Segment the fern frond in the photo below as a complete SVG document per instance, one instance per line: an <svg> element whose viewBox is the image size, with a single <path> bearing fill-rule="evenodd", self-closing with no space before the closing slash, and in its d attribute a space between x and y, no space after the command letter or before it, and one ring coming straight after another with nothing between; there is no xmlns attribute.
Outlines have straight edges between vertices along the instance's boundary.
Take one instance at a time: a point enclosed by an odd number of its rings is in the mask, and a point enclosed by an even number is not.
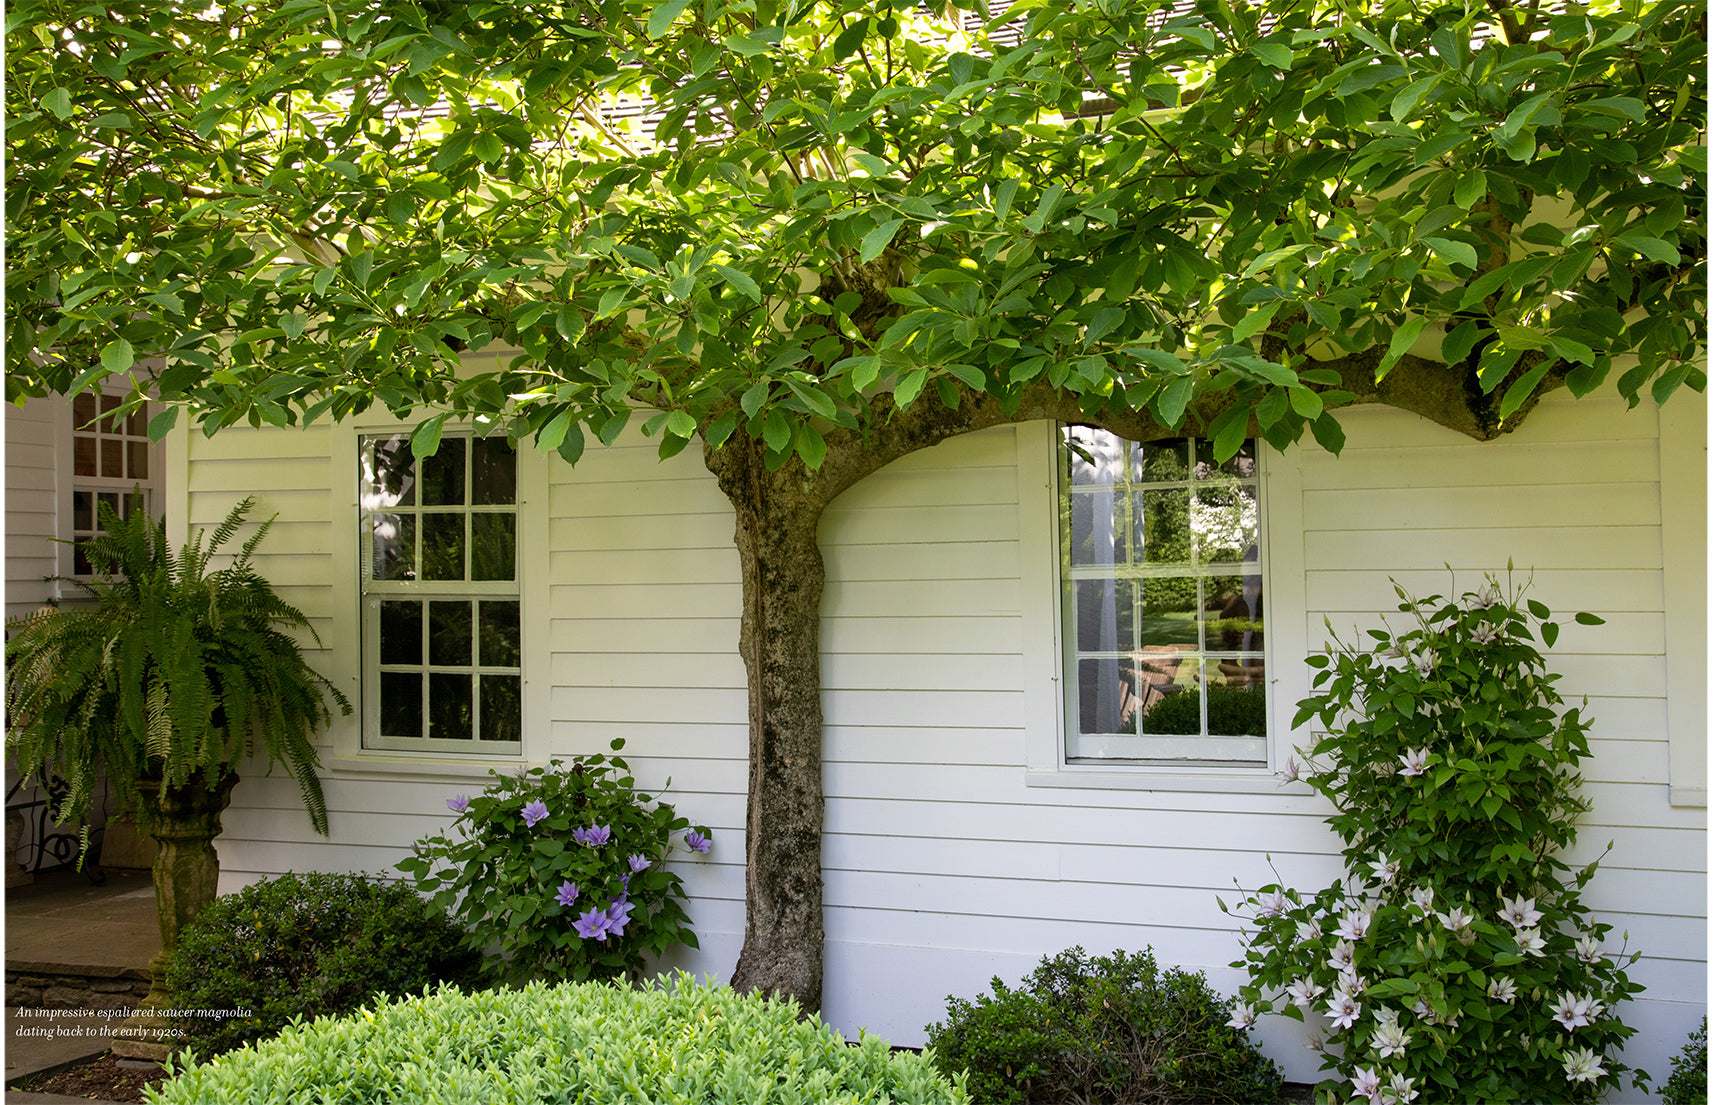
<svg viewBox="0 0 1728 1105"><path fill-rule="evenodd" d="M88 585L95 606L38 613L8 625L6 707L13 726L6 742L21 775L56 770L73 784L66 805L72 816L87 816L98 768L119 783L122 801L143 818L150 814L127 781L152 778L177 786L198 777L214 787L255 743L270 763L282 763L294 777L315 827L328 832L313 738L333 718L326 698L347 715L352 707L333 684L306 665L298 646L282 628L303 628L317 638L305 616L278 596L250 562L269 526L261 526L223 569L210 571L211 557L238 534L253 500L240 502L208 538L201 532L175 554L162 527L137 506L125 520L104 504L100 509L106 532L82 544L98 574Z"/></svg>

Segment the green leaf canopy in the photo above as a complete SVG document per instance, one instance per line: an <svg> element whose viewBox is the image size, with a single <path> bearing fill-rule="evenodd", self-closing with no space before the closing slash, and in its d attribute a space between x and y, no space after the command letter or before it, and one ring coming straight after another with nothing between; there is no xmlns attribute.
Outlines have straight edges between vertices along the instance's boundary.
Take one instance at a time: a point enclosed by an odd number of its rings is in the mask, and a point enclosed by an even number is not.
<svg viewBox="0 0 1728 1105"><path fill-rule="evenodd" d="M833 429L868 431L877 394L904 408L929 391L949 407L974 391L1011 410L1027 388L1054 389L1089 411L1152 407L1172 429L1186 420L1284 445L1311 428L1331 448L1341 440L1328 408L1396 386L1445 390L1479 437L1497 433L1548 388L1616 386L1630 401L1704 383L1704 4L1572 2L1556 13L1492 0L1284 0L1257 6L1115 0L958 6L910 0L276 1L254 5L20 0L7 20L7 397L101 388L189 408L207 433L236 422L285 426L382 405L405 416L470 418L577 458L587 437L613 441L632 408L658 408L665 453L742 434L766 443L772 463L820 464Z"/></svg>

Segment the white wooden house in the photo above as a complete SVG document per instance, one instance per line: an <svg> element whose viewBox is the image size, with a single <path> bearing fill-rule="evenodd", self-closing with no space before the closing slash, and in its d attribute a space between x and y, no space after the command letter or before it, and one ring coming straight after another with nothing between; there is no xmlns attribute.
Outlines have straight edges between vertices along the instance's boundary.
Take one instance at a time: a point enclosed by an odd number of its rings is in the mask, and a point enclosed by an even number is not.
<svg viewBox="0 0 1728 1105"><path fill-rule="evenodd" d="M1642 952L1630 1061L1660 1078L1704 1012L1706 945L1704 400L1690 393L1628 411L1617 396L1575 401L1560 392L1506 439L1477 444L1400 411L1368 407L1339 412L1349 440L1340 458L1305 443L1239 471L1256 545L1232 570L1261 591L1263 638L1229 643L1250 684L1264 671L1266 736L1182 750L1163 737L1095 737L1071 728L1112 708L1082 703L1084 652L1063 630L1064 495L1057 426L1036 423L978 433L896 462L835 501L821 529L828 578L824 601L826 1017L844 1032L863 1025L901 1044L920 1044L948 994L976 995L995 974L1014 981L1055 950L1153 947L1162 964L1206 969L1221 992L1235 989L1239 934L1215 900L1274 879L1318 887L1341 871L1322 803L1302 786L1279 787L1274 770L1306 736L1288 725L1330 621L1346 634L1396 607L1388 575L1420 594L1473 589L1485 570L1534 569L1533 595L1562 613L1592 610L1606 626L1565 628L1550 663L1595 719L1586 790L1594 803L1575 855L1582 862L1608 852L1587 899ZM675 964L728 977L742 937L746 679L738 651L740 580L731 509L693 449L662 464L652 443L632 432L571 467L552 454L477 455L467 474L489 491L404 502L378 461L403 424L376 417L303 431L227 429L210 438L180 428L167 440L159 490L174 538L215 523L245 494L279 518L257 564L314 621L324 646L313 659L361 708L330 731L322 754L331 836L313 834L290 779L253 772L240 784L218 843L225 890L291 869L388 870L416 839L449 823L446 798L483 789L487 771L598 751L620 736L639 780L666 780L676 809L716 831L711 855L678 859L702 947ZM41 443L26 444L16 419L8 424L8 609L30 608L45 532L66 532L67 498L24 493ZM517 626L520 648L447 666L389 644L421 601L473 606L474 625ZM416 528L425 553L440 527L476 536L467 582L443 585L401 570ZM1262 1037L1291 1079L1311 1078L1315 1068L1292 1025ZM514 531L514 556L479 568L482 537ZM451 714L426 687L467 687L472 710ZM515 495L478 466L513 463ZM1156 678L1117 699L1154 700Z"/></svg>

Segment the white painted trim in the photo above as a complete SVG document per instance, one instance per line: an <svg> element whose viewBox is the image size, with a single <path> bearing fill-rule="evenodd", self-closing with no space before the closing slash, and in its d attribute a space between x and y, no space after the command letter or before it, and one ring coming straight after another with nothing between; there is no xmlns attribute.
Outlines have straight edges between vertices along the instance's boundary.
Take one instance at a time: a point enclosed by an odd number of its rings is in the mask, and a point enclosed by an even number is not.
<svg viewBox="0 0 1728 1105"><path fill-rule="evenodd" d="M523 444L518 451L518 565L521 576L522 740L519 753L487 756L409 752L363 748L363 675L359 524L359 440L362 435L411 430L416 420L433 412L416 412L403 421L386 415L363 416L332 426L330 437L332 624L329 641L333 679L356 706L353 715L338 719L329 730L334 747L325 764L334 774L357 778L386 778L410 775L458 780L486 778L488 771L545 763L552 755L550 611L545 603L532 601L532 596L550 594L549 510L549 456Z"/></svg>
<svg viewBox="0 0 1728 1105"><path fill-rule="evenodd" d="M1669 800L1672 807L1705 807L1707 768L1707 587L1706 401L1703 395L1682 387L1658 411L1665 657L1670 790Z"/></svg>
<svg viewBox="0 0 1728 1105"><path fill-rule="evenodd" d="M1021 599L1025 693L1025 750L1029 785L1033 775L1059 774L1062 764L1064 721L1062 714L1059 621L1060 590L1057 575L1055 475L1056 424L1050 420L1016 425L1020 535Z"/></svg>
<svg viewBox="0 0 1728 1105"><path fill-rule="evenodd" d="M1303 467L1304 446L1296 443L1283 452L1262 447L1259 456L1263 471L1261 490L1264 553L1262 560L1268 594L1264 613L1268 646L1268 740L1271 764L1274 768L1294 753L1295 748L1307 742L1307 729L1296 733L1288 725L1300 702L1311 690L1308 664L1307 617Z"/></svg>
<svg viewBox="0 0 1728 1105"><path fill-rule="evenodd" d="M191 418L188 409L182 408L180 416L162 442L163 479L160 485L164 490L164 527L170 545L177 549L190 539L190 486L191 476L190 451ZM66 472L70 473L70 431L68 427L67 442ZM67 474L65 486L69 488L71 476Z"/></svg>
<svg viewBox="0 0 1728 1105"><path fill-rule="evenodd" d="M1270 773L1240 768L1222 768L1214 773L1195 773L1173 768L1122 766L1099 770L1070 769L1057 771L1027 770L1024 783L1029 787L1068 788L1233 794L1251 794L1306 799L1314 794L1306 783L1285 785ZM1329 808L1316 804L1315 811L1331 812Z"/></svg>

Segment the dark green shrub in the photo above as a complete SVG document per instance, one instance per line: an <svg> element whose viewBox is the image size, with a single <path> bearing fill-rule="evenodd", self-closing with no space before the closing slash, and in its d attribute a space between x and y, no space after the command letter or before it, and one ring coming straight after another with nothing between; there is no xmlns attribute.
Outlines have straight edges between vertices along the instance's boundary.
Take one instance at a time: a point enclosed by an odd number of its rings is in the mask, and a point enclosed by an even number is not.
<svg viewBox="0 0 1728 1105"><path fill-rule="evenodd" d="M381 993L392 996L415 993L443 981L472 982L477 958L462 949L462 929L408 886L352 875L317 873L298 875L290 873L212 901L183 930L167 976L175 1010L195 1011L176 1020L185 1044L202 1056L215 1055L277 1032L295 1018L347 1013Z"/></svg>
<svg viewBox="0 0 1728 1105"><path fill-rule="evenodd" d="M1237 687L1222 683L1212 683L1207 688L1208 723L1204 731L1200 726L1200 691L1196 688L1185 688L1168 693L1143 714L1142 731L1148 733L1192 734L1207 732L1215 734L1264 735L1266 731L1266 710L1265 687L1257 685ZM1132 732L1132 720L1126 730Z"/></svg>
<svg viewBox="0 0 1728 1105"><path fill-rule="evenodd" d="M1672 1069L1668 1080L1658 1092L1666 1105L1702 1105L1707 1099L1708 1077L1707 1048L1707 1017L1695 1032L1690 1035L1680 1054L1672 1059Z"/></svg>
<svg viewBox="0 0 1728 1105"><path fill-rule="evenodd" d="M1228 1026L1228 1011L1200 974L1173 969L1160 973L1151 951L1089 958L1077 947L1044 959L1020 988L1011 990L998 978L991 980L992 993L973 1002L949 997L947 1022L928 1026L927 1056L945 1073L967 1072L967 1087L981 1103L1112 1102L1116 1103L1263 1102L1276 1100L1283 1082L1278 1067L1256 1050L1243 1032Z"/></svg>
<svg viewBox="0 0 1728 1105"><path fill-rule="evenodd" d="M187 1069L147 1099L166 1105L249 1105L264 1101L375 1102L437 1101L445 1105L511 1105L567 1101L593 1105L808 1105L812 1103L966 1105L965 1080L944 1078L923 1056L892 1052L886 1041L863 1033L856 1047L788 1001L749 996L683 975L643 990L617 983L531 983L521 989L463 993L454 989L370 1007L366 1014L293 1027L272 1040Z"/></svg>

